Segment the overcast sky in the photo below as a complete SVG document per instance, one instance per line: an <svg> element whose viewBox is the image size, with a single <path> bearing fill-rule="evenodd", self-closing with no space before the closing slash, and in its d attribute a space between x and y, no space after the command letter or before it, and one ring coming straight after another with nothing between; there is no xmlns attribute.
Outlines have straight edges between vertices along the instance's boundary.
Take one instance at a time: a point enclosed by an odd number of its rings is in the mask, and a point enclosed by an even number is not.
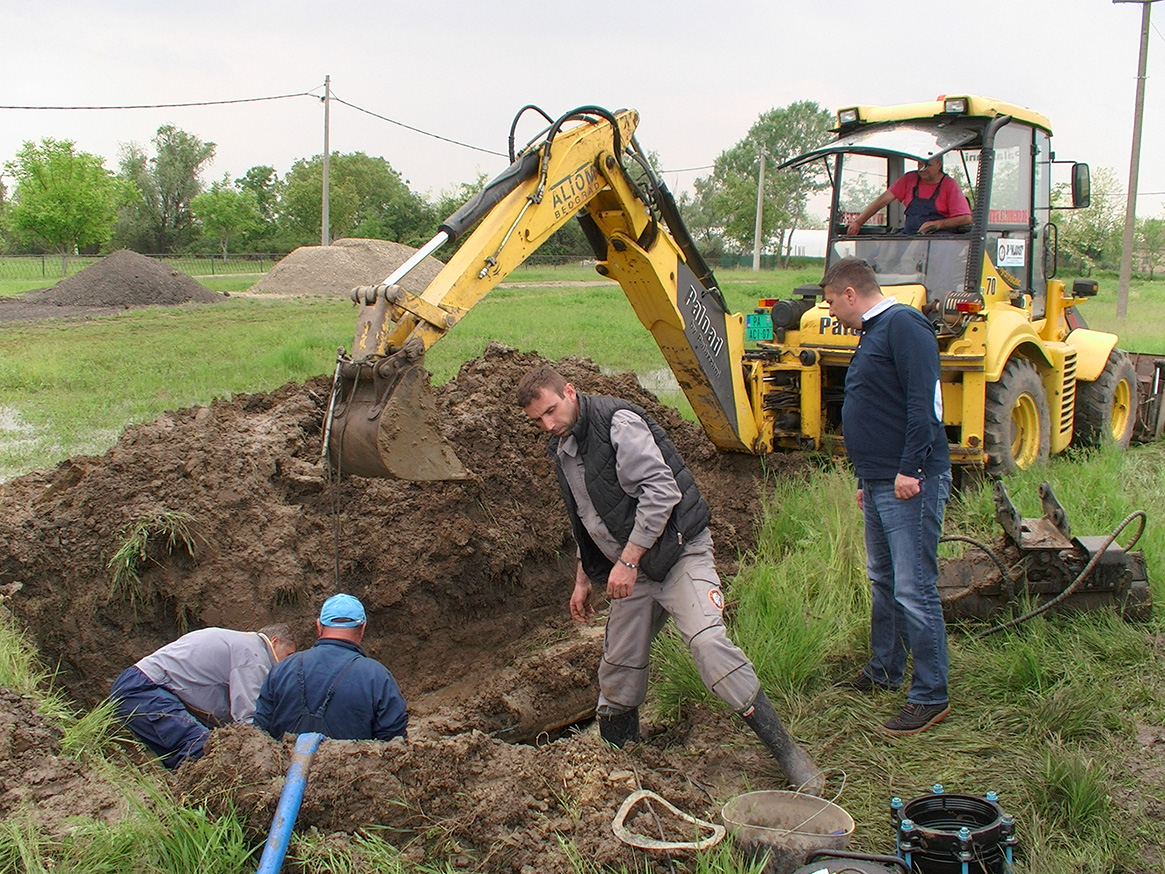
<svg viewBox="0 0 1165 874"><path fill-rule="evenodd" d="M419 192L435 195L462 182L501 171L512 117L528 103L556 117L581 104L640 110L639 143L659 155L670 187L683 191L723 151L741 139L760 113L800 100L813 100L832 112L842 105L913 102L961 92L981 94L1037 109L1052 120L1056 157L1112 168L1124 182L1129 168L1142 5L1104 0L982 0L960 3L883 0L678 0L498 2L494 0L384 0L368 2L100 0L4 0L0 106L91 106L214 102L301 93L321 95L327 74L336 97L397 124L333 102L330 129L331 150L383 156ZM148 144L159 125L171 123L218 146L206 182L265 163L283 175L295 160L323 152L323 103L302 95L282 100L201 107L128 110L0 110L0 163L11 160L25 140L69 139L116 170L121 143ZM1138 215L1161 215L1165 194L1165 3L1152 6Z"/></svg>

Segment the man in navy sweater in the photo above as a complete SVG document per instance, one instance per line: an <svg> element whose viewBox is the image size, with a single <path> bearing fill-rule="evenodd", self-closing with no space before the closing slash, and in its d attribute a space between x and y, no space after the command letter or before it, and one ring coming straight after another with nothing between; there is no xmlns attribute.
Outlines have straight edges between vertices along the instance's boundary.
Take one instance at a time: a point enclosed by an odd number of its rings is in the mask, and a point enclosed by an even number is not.
<svg viewBox="0 0 1165 874"><path fill-rule="evenodd" d="M284 660L266 678L260 691L254 714L254 724L279 740L287 733L319 732L332 739L388 741L396 737L406 737L408 716L405 701L393 676L380 662L367 656L361 645L366 628L366 613L359 599L347 594L337 594L325 600L316 623L318 639L312 648Z"/></svg>
<svg viewBox="0 0 1165 874"><path fill-rule="evenodd" d="M821 283L832 317L862 334L846 376L841 431L858 480L857 501L864 515L868 575L872 586L871 658L860 673L843 685L860 692L898 688L903 682L908 653L913 656L913 675L905 707L883 725L889 735L912 735L928 729L949 714L947 640L939 595L937 549L952 482L948 442L943 425L939 354L932 327L918 311L883 295L871 266L857 258L845 258L831 265Z"/></svg>

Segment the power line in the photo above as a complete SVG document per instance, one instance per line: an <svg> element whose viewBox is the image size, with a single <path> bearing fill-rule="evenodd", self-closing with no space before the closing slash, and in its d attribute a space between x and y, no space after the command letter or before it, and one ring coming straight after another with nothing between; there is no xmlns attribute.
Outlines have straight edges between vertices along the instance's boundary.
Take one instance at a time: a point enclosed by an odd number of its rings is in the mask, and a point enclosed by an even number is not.
<svg viewBox="0 0 1165 874"><path fill-rule="evenodd" d="M427 131L418 128L385 116L360 106L353 104L338 97L333 92L331 99L353 109L389 123L440 141L492 155L508 158L507 154L462 142Z"/></svg>
<svg viewBox="0 0 1165 874"><path fill-rule="evenodd" d="M304 96L320 99L317 95L310 92L300 92L296 93L259 97L211 101L152 104L126 105L57 106L4 105L0 105L0 110L14 110L93 111L179 108L249 103L278 100Z"/></svg>
<svg viewBox="0 0 1165 874"><path fill-rule="evenodd" d="M433 133L385 116L363 107L354 104L337 97L333 92L331 99L348 107L389 123L420 134L429 137L455 145L493 155L508 158L507 154L469 144ZM693 167L664 170L660 173L678 173L712 169L714 165L705 165Z"/></svg>
<svg viewBox="0 0 1165 874"><path fill-rule="evenodd" d="M285 94L233 99L182 102L147 104L69 105L0 105L0 110L45 111L112 111L201 107L242 104L289 99L299 97L310 97L317 100L323 100L321 96L310 91ZM508 159L506 153L477 146L431 132L386 116L338 97L333 92L331 99L357 111L413 132L460 147ZM667 173L680 173L712 169L714 165L706 165L660 171Z"/></svg>

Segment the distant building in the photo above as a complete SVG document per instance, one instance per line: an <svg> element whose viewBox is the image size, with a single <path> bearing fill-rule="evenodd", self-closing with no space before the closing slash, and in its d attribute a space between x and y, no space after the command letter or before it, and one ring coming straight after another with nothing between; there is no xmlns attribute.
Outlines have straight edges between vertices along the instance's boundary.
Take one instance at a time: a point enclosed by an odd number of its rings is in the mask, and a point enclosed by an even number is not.
<svg viewBox="0 0 1165 874"><path fill-rule="evenodd" d="M797 229L791 233L788 243L791 247L790 252L791 257L825 258L828 235L827 229Z"/></svg>

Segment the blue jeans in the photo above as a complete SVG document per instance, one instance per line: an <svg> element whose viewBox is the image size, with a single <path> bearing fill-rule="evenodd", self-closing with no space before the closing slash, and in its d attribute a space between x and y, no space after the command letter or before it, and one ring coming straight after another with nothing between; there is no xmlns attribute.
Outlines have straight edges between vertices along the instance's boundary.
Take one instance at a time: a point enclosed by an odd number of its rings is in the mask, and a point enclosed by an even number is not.
<svg viewBox="0 0 1165 874"><path fill-rule="evenodd" d="M951 493L952 478L950 472L922 479L920 493L907 501L894 497L894 480L862 480L867 567L872 593L871 630L872 657L863 671L876 682L896 689L903 681L908 653L913 655L913 672L908 702L929 705L948 702L948 654L944 620L937 587L938 571L937 547L941 534L945 504Z"/></svg>

